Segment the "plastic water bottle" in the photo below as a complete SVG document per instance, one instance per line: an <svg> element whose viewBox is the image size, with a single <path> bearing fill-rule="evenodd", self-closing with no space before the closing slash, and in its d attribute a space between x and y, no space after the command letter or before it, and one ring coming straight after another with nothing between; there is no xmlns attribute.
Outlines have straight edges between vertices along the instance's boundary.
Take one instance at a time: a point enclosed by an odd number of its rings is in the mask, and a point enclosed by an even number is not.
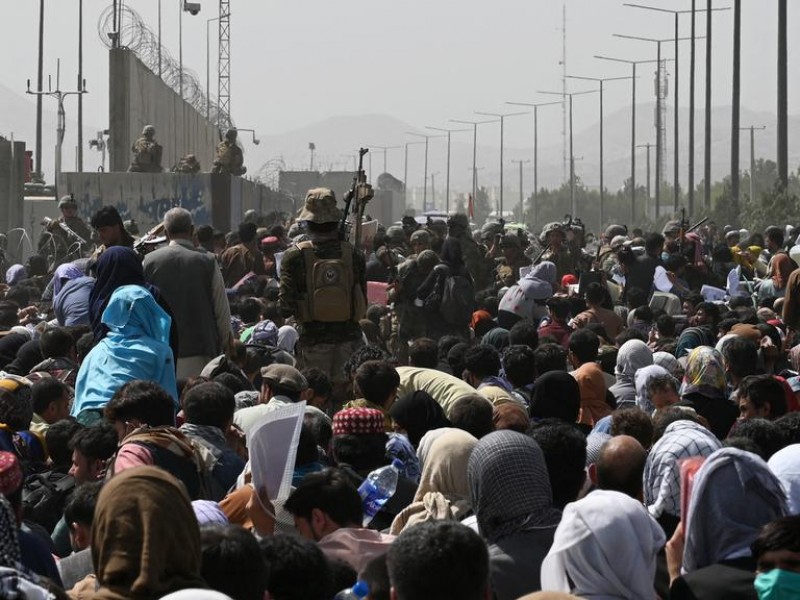
<svg viewBox="0 0 800 600"><path fill-rule="evenodd" d="M399 477L399 471L403 464L399 459L394 459L390 465L379 468L371 472L360 486L358 491L361 498L364 515L363 526L367 526L388 500L392 497L396 490Z"/></svg>
<svg viewBox="0 0 800 600"><path fill-rule="evenodd" d="M367 597L369 593L368 584L364 581L360 580L355 583L353 587L345 589L336 594L333 600L360 600Z"/></svg>

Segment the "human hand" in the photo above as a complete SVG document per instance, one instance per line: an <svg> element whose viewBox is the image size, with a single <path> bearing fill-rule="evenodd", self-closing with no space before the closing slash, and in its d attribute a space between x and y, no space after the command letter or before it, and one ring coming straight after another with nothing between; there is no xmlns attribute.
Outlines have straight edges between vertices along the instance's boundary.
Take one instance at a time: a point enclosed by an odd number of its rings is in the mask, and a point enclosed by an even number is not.
<svg viewBox="0 0 800 600"><path fill-rule="evenodd" d="M667 543L665 548L666 554L667 565L670 578L670 584L681 576L681 569L683 558L685 543L685 539L682 521L676 529L672 537Z"/></svg>
<svg viewBox="0 0 800 600"><path fill-rule="evenodd" d="M261 537L274 534L276 520L274 506L267 496L266 490L261 490L260 494L253 486L251 496L246 506L246 510L252 521L255 530Z"/></svg>

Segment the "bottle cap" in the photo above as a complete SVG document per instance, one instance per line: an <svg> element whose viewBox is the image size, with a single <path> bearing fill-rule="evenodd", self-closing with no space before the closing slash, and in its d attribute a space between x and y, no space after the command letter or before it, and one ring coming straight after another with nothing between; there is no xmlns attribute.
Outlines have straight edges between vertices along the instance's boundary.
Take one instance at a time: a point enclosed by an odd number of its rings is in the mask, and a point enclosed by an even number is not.
<svg viewBox="0 0 800 600"><path fill-rule="evenodd" d="M403 461L398 458L394 458L392 462L392 466L397 469L400 470L404 467L404 465Z"/></svg>
<svg viewBox="0 0 800 600"><path fill-rule="evenodd" d="M359 598L365 598L369 593L369 588L368 583L362 580L358 580L353 586L350 590Z"/></svg>

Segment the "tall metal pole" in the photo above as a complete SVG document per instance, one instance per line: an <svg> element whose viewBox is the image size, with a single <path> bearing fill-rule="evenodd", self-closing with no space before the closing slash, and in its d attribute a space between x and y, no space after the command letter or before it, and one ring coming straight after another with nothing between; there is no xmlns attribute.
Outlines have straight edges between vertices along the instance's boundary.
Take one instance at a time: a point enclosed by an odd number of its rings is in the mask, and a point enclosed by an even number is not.
<svg viewBox="0 0 800 600"><path fill-rule="evenodd" d="M777 83L778 99L777 164L779 181L785 189L788 184L788 97L787 74L787 0L778 0L778 38Z"/></svg>
<svg viewBox="0 0 800 600"><path fill-rule="evenodd" d="M689 121L688 178L687 184L688 192L688 211L691 216L694 211L694 196L695 192L694 177L695 143L695 81L696 59L696 0L691 0L691 18L690 51L690 94Z"/></svg>
<svg viewBox="0 0 800 600"><path fill-rule="evenodd" d="M657 66L656 85L657 99L656 114L656 161L655 202L655 217L657 220L660 216L660 193L662 173L661 174L662 156L662 78L661 47L661 42L657 41Z"/></svg>
<svg viewBox="0 0 800 600"><path fill-rule="evenodd" d="M182 27L183 5L184 0L179 0L179 94L182 101L183 99L183 73L182 50Z"/></svg>
<svg viewBox="0 0 800 600"><path fill-rule="evenodd" d="M750 128L750 197L750 201L751 203L755 201L754 187L755 173L754 145L754 128L752 125Z"/></svg>
<svg viewBox="0 0 800 600"><path fill-rule="evenodd" d="M42 163L42 95L38 93L36 103L36 129L35 152L35 170L39 177L43 178ZM38 63L37 74L37 91L41 93L43 82L43 49L44 27L44 0L40 0L39 17Z"/></svg>
<svg viewBox="0 0 800 600"><path fill-rule="evenodd" d="M650 149L652 144L648 143L635 146L638 148L646 148L646 194L647 198L645 204L645 217L649 206L649 202L651 195L651 187L650 182L651 178L650 173L651 173L650 166Z"/></svg>
<svg viewBox="0 0 800 600"><path fill-rule="evenodd" d="M733 52L732 108L731 135L731 193L732 211L734 215L738 214L740 197L740 169L739 154L740 132L740 61L741 39L741 0L734 0Z"/></svg>
<svg viewBox="0 0 800 600"><path fill-rule="evenodd" d="M428 150L429 146L428 142L428 138L426 135L425 140L425 153L424 176L424 181L423 204L423 211L427 210L427 189L428 167Z"/></svg>
<svg viewBox="0 0 800 600"><path fill-rule="evenodd" d="M477 140L477 123L474 124L473 141L473 184L472 199L473 203L477 201L477 166L476 162Z"/></svg>
<svg viewBox="0 0 800 600"><path fill-rule="evenodd" d="M162 76L162 13L161 8L162 0L158 0L158 74L160 79Z"/></svg>
<svg viewBox="0 0 800 600"><path fill-rule="evenodd" d="M78 94L77 137L77 168L78 172L83 172L83 94ZM78 52L78 76L77 89L82 89L83 85L83 77L82 73L83 61L83 0L79 0Z"/></svg>
<svg viewBox="0 0 800 600"><path fill-rule="evenodd" d="M569 137L570 171L570 195L571 213L574 217L576 213L575 184L574 161L573 134L573 95L569 93Z"/></svg>
<svg viewBox="0 0 800 600"><path fill-rule="evenodd" d="M206 42L206 82L206 119L210 121L210 25L213 19L207 19Z"/></svg>
<svg viewBox="0 0 800 600"><path fill-rule="evenodd" d="M534 226L536 225L535 221L536 215L536 208L538 200L538 106L534 106L534 188L532 202L532 222Z"/></svg>
<svg viewBox="0 0 800 600"><path fill-rule="evenodd" d="M704 145L705 149L704 164L704 205L707 211L711 208L711 126L712 119L711 108L712 80L712 0L707 0L706 31L706 64L705 105L705 132Z"/></svg>
<svg viewBox="0 0 800 600"><path fill-rule="evenodd" d="M408 157L408 149L409 143L405 143L404 168L404 177L403 184L404 182L403 193L403 197L404 211L407 207L407 195Z"/></svg>
<svg viewBox="0 0 800 600"><path fill-rule="evenodd" d="M636 160L635 156L636 138L636 72L637 62L632 62L632 99L631 103L632 107L631 130L631 213L631 226L635 224L636 185Z"/></svg>
<svg viewBox="0 0 800 600"><path fill-rule="evenodd" d="M604 187L604 135L603 102L604 82L601 78L600 82L599 93L600 127L599 135L600 139L600 203L599 207L600 227L602 228L604 221L604 204L605 200Z"/></svg>
<svg viewBox="0 0 800 600"><path fill-rule="evenodd" d="M674 174L673 207L675 212L678 212L679 202L679 194L680 190L679 183L679 88L679 17L680 13L676 12L674 16L674 36L675 40L674 45L674 55L675 71L673 88L674 88L674 139Z"/></svg>
<svg viewBox="0 0 800 600"><path fill-rule="evenodd" d="M447 157L446 180L446 194L445 211L449 216L450 192L450 175L451 153L451 133L449 130L447 133Z"/></svg>
<svg viewBox="0 0 800 600"><path fill-rule="evenodd" d="M504 173L504 116L500 116L500 123L500 180L499 218L504 218L504 194L503 196L504 188L504 181L503 177Z"/></svg>

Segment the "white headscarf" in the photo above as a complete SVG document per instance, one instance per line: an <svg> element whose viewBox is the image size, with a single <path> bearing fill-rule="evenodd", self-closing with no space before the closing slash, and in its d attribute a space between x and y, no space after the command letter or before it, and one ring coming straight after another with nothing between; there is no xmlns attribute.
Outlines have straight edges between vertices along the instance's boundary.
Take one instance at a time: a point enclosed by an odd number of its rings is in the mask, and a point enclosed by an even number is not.
<svg viewBox="0 0 800 600"><path fill-rule="evenodd" d="M662 351L653 353L653 363L666 369L669 373L678 378L682 376L683 370L677 358L672 354Z"/></svg>
<svg viewBox="0 0 800 600"><path fill-rule="evenodd" d="M543 590L570 592L577 596L601 600L621 599L628 600L655 600L654 580L657 554L666 541L663 530L640 503L626 495L616 491L596 490L581 500L568 504L555 534L553 544L542 565L541 580ZM570 589L570 581L574 582L574 589Z"/></svg>
<svg viewBox="0 0 800 600"><path fill-rule="evenodd" d="M792 444L777 452L769 459L768 466L775 476L779 479L787 497L787 514L794 515L800 514L800 444Z"/></svg>
<svg viewBox="0 0 800 600"><path fill-rule="evenodd" d="M278 329L277 346L278 348L294 355L296 344L299 338L299 333L292 327L288 325L284 325Z"/></svg>
<svg viewBox="0 0 800 600"><path fill-rule="evenodd" d="M670 373L663 367L656 365L650 365L637 370L635 376L636 404L639 408L649 414L650 414L656 409L651 400L647 389L651 380L657 377L666 375L670 377ZM678 383L676 380L676 389Z"/></svg>
<svg viewBox="0 0 800 600"><path fill-rule="evenodd" d="M617 383L634 385L634 376L637 370L653 364L653 353L643 341L637 339L633 339L624 343L618 350L615 372Z"/></svg>

